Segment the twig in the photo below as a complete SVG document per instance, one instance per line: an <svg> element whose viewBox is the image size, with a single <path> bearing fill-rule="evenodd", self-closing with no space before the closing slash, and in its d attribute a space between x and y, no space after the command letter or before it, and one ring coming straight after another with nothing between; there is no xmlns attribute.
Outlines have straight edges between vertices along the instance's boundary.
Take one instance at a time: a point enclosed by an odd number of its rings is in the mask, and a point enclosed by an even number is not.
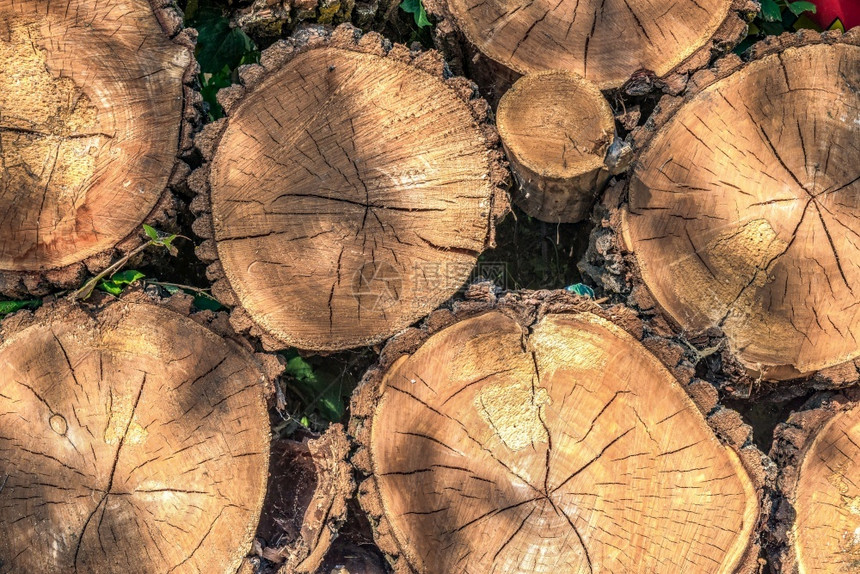
<svg viewBox="0 0 860 574"><path fill-rule="evenodd" d="M189 290L201 294L214 300L215 298L209 293L210 289L199 288L187 285L180 284L168 282L164 282L155 280L144 279L143 281L148 284L159 286L174 287Z"/></svg>
<svg viewBox="0 0 860 574"><path fill-rule="evenodd" d="M86 299L90 296L100 280L106 276L111 275L116 271L124 266L131 258L144 250L151 245L155 245L155 241L148 241L130 252L121 258L91 279L84 284L80 289L72 292L69 296L70 300L74 301L80 298Z"/></svg>
<svg viewBox="0 0 860 574"><path fill-rule="evenodd" d="M0 492L2 492L3 488L4 488L7 481L10 476L11 475L6 475L4 478L3 482L4 483L0 484Z"/></svg>
<svg viewBox="0 0 860 574"><path fill-rule="evenodd" d="M179 238L191 240L183 235L174 234L169 236L162 234L144 224L144 229L151 239L139 246L112 264L107 268L85 283L83 287L73 292L69 297L73 301L79 298L87 299L90 296L100 280L109 275L111 275L124 266L130 259L150 246L162 246L166 247L171 255L176 255L176 248L171 245L172 241Z"/></svg>

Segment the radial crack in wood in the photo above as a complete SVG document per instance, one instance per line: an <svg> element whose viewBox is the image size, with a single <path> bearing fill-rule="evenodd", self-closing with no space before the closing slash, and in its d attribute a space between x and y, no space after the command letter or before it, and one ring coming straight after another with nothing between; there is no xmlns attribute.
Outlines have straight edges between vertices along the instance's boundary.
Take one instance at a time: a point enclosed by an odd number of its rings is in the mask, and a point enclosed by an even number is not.
<svg viewBox="0 0 860 574"><path fill-rule="evenodd" d="M162 573L211 572L234 573L250 546L264 496L268 466L269 425L263 393L265 377L255 359L248 352L188 318L160 306L119 301L93 316L67 303L40 310L38 320L7 337L0 346L0 472L4 476L0 499L0 572Z"/></svg>
<svg viewBox="0 0 860 574"><path fill-rule="evenodd" d="M763 57L716 81L690 98L657 132L641 156L630 183L629 200L622 224L625 244L635 254L643 281L664 311L687 332L698 333L715 326L723 329L734 353L753 374L776 380L797 377L860 357L860 222L860 182L856 158L860 127L860 47L844 43L824 43L791 48Z"/></svg>
<svg viewBox="0 0 860 574"><path fill-rule="evenodd" d="M528 214L541 220L555 223L580 221L588 217L597 194L610 176L604 160L615 135L614 115L607 101L592 83L573 73L561 71L549 71L528 75L520 79L500 100L497 111L497 124L500 136L519 183L519 190L514 195L514 201Z"/></svg>
<svg viewBox="0 0 860 574"><path fill-rule="evenodd" d="M492 59L522 74L553 69L563 69L582 75L604 89L619 88L637 71L648 70L659 76L666 75L699 49L705 47L730 14L733 0L719 0L706 5L696 0L646 2L622 0L534 0L523 4L506 0L446 0L447 7L470 42Z"/></svg>
<svg viewBox="0 0 860 574"><path fill-rule="evenodd" d="M734 451L720 444L694 404L663 365L630 335L606 319L587 312L544 315L528 332L506 313L492 311L458 322L430 336L418 349L397 359L369 385L377 384L378 402L354 404L354 412L368 411L369 430L355 429L368 451L372 476L362 487L362 502L371 514L378 513L377 538L382 548L405 559L395 562L397 572L595 573L600 572L734 572L744 559L759 513L757 492Z"/></svg>
<svg viewBox="0 0 860 574"><path fill-rule="evenodd" d="M170 40L163 30L150 3L145 0L115 0L95 3L81 0L62 2L0 0L0 217L0 271L41 271L60 268L113 248L124 239L137 232L164 193L176 161L183 118L183 77L192 60L191 50Z"/></svg>
<svg viewBox="0 0 860 574"><path fill-rule="evenodd" d="M487 110L482 100L467 101L474 91L461 79L445 80L418 67L404 47L395 47L387 56L378 36L365 36L358 45L352 27L340 27L331 38L292 55L286 63L271 71L232 109L212 162L209 180L211 211L218 259L242 310L281 346L289 345L307 349L332 350L377 343L423 316L452 295L466 281L479 254L492 241L493 225L501 199L490 127L482 124L475 110Z"/></svg>

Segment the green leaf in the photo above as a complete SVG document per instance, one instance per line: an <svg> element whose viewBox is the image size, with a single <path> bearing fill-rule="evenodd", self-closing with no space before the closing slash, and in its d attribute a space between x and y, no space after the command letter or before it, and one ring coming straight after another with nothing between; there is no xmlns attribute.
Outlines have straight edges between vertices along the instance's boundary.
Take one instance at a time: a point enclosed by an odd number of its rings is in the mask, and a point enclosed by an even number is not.
<svg viewBox="0 0 860 574"><path fill-rule="evenodd" d="M209 116L211 121L219 119L224 115L221 107L216 98L217 92L221 89L232 85L232 74L229 66L224 65L221 70L214 74L200 73L201 93L204 100L209 104L210 108Z"/></svg>
<svg viewBox="0 0 860 574"><path fill-rule="evenodd" d="M39 298L34 300L13 301L9 300L5 301L0 301L0 316L6 315L25 308L35 308L41 305L42 302Z"/></svg>
<svg viewBox="0 0 860 574"><path fill-rule="evenodd" d="M414 19L416 24L419 28L428 27L432 25L428 18L424 7L421 0L405 0L400 4L400 8L405 12L413 14Z"/></svg>
<svg viewBox="0 0 860 574"><path fill-rule="evenodd" d="M159 235L157 231L152 227L146 224L143 224L143 228L146 234L151 240L155 241L159 241Z"/></svg>
<svg viewBox="0 0 860 574"><path fill-rule="evenodd" d="M308 360L300 356L294 351L289 351L286 355L287 359L286 374L294 379L297 384L293 385L294 390L301 396L308 410L316 409L323 418L332 422L340 421L344 417L345 410L344 393L350 392L353 386L352 381L345 381L343 374L333 367L330 361L315 365L311 364L310 360L320 361L320 357L314 357Z"/></svg>
<svg viewBox="0 0 860 574"><path fill-rule="evenodd" d="M805 12L797 18L792 27L794 30L807 29L815 30L815 31L819 32L823 31L820 25L809 17Z"/></svg>
<svg viewBox="0 0 860 574"><path fill-rule="evenodd" d="M111 278L110 281L118 285L127 285L144 278L146 276L138 270L126 270L114 274Z"/></svg>
<svg viewBox="0 0 860 574"><path fill-rule="evenodd" d="M316 378L313 369L310 364L305 361L302 357L296 355L288 360L285 372L286 374L291 376L302 382L316 382Z"/></svg>
<svg viewBox="0 0 860 574"><path fill-rule="evenodd" d="M594 290L590 287L586 285L581 283L576 283L578 284L571 285L565 288L568 291L576 294L582 296L593 298L595 294Z"/></svg>
<svg viewBox="0 0 860 574"><path fill-rule="evenodd" d="M775 0L761 0L761 7L760 12L764 20L768 22L777 22L781 21L781 11L779 6Z"/></svg>
<svg viewBox="0 0 860 574"><path fill-rule="evenodd" d="M169 294L172 295L181 291L182 291L182 289L176 286L172 285L165 285L161 284L163 285L158 285L162 288Z"/></svg>
<svg viewBox="0 0 860 574"><path fill-rule="evenodd" d="M194 299L193 303L195 307L201 310L207 310L216 311L220 310L223 306L214 298L210 296L201 294L197 294Z"/></svg>
<svg viewBox="0 0 860 574"><path fill-rule="evenodd" d="M215 6L202 6L198 6L192 17L187 17L187 25L198 30L198 39L195 54L201 68L200 80L201 86L201 93L205 102L209 104L209 119L213 121L223 117L223 111L216 99L216 94L221 89L229 86L234 82L233 71L240 65L255 63L259 61L260 53L252 40L240 28L232 28L229 19L221 9Z"/></svg>
<svg viewBox="0 0 860 574"><path fill-rule="evenodd" d="M198 30L198 38L196 54L202 72L213 74L221 70L226 66L230 69L234 69L246 59L249 54L256 52L256 46L249 36L239 28L232 28L228 17L217 6L199 7L189 24Z"/></svg>
<svg viewBox="0 0 860 574"><path fill-rule="evenodd" d="M319 409L321 414L327 419L332 422L340 421L343 417L345 412L344 402L339 393L339 389L335 389L334 393L330 391L319 398Z"/></svg>
<svg viewBox="0 0 860 574"><path fill-rule="evenodd" d="M98 288L111 294L115 296L119 296L122 291L122 286L110 280L101 280L98 285Z"/></svg>
<svg viewBox="0 0 860 574"><path fill-rule="evenodd" d="M814 3L806 1L798 1L787 4L788 9L796 16L798 16L805 12L816 13L816 6Z"/></svg>

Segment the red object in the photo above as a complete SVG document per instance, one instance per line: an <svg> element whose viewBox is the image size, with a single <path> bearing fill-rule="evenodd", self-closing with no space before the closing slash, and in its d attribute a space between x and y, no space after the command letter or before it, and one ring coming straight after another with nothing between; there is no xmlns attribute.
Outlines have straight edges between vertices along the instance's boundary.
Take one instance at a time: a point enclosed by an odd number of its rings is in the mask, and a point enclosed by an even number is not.
<svg viewBox="0 0 860 574"><path fill-rule="evenodd" d="M860 0L813 0L817 7L816 13L810 17L819 24L822 28L827 29L838 19L846 30L856 26L860 26Z"/></svg>

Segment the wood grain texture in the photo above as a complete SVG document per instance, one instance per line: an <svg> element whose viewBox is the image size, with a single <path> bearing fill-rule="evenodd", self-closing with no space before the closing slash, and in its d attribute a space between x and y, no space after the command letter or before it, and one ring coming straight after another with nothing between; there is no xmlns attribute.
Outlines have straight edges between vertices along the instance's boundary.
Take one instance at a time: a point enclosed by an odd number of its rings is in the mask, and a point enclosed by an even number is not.
<svg viewBox="0 0 860 574"><path fill-rule="evenodd" d="M0 528L0 572L160 573L207 572L234 573L249 547L259 517L268 471L269 424L262 392L264 376L252 355L186 317L151 304L117 302L93 316L72 305L61 304L33 324L7 338L0 347Z"/></svg>
<svg viewBox="0 0 860 574"><path fill-rule="evenodd" d="M582 75L604 89L619 88L636 71L644 69L663 76L708 42L729 14L732 0L720 0L709 3L692 0L675 1L669 0L534 0L523 4L506 0L447 0L447 6L467 38L490 58L523 74L552 69L563 69Z"/></svg>
<svg viewBox="0 0 860 574"><path fill-rule="evenodd" d="M608 103L594 84L571 72L552 70L523 76L501 99L497 111L498 131L520 186L513 199L526 213L541 220L555 223L580 221L588 217L597 194L610 176L604 160L615 135L614 115Z"/></svg>
<svg viewBox="0 0 860 574"><path fill-rule="evenodd" d="M591 313L546 315L528 332L506 314L492 311L456 323L431 336L413 353L399 357L383 375L367 441L373 476L362 488L374 490L384 521L377 532L383 550L393 542L410 567L396 571L464 573L733 572L743 557L759 514L756 491L734 452L720 444L696 407L661 363L625 331Z"/></svg>
<svg viewBox="0 0 860 574"><path fill-rule="evenodd" d="M242 309L267 333L283 344L308 349L335 350L379 342L426 314L454 293L469 275L478 255L491 240L496 189L488 141L469 104L442 78L384 53L370 53L324 44L296 55L253 88L231 112L212 163L210 180L211 212L218 259ZM337 33L353 38L352 31L342 27Z"/></svg>
<svg viewBox="0 0 860 574"><path fill-rule="evenodd" d="M689 100L662 126L641 157L632 179L623 224L624 241L635 254L644 282L661 307L687 332L699 332L716 325L725 332L732 350L750 371L771 379L792 378L848 361L860 355L860 289L860 180L856 161L860 136L860 47L837 43L789 48L756 60L705 88Z"/></svg>
<svg viewBox="0 0 860 574"><path fill-rule="evenodd" d="M835 415L818 433L804 456L792 502L797 515L791 533L798 572L805 574L854 572L860 569L860 489L856 482L860 458L860 405Z"/></svg>
<svg viewBox="0 0 860 574"><path fill-rule="evenodd" d="M63 267L109 249L138 230L165 191L178 150L183 108L183 75L193 59L190 50L169 40L147 0L117 0L94 2L83 0L0 0L0 223L0 271L40 271Z"/></svg>

